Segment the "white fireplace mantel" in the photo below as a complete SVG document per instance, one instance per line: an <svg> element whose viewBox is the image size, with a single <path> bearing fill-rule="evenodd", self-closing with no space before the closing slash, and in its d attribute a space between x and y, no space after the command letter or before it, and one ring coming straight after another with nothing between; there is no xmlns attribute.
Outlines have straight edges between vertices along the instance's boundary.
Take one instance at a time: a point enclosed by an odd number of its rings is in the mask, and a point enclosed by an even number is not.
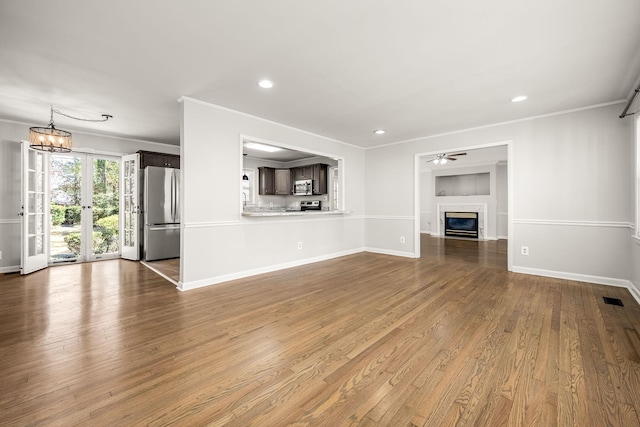
<svg viewBox="0 0 640 427"><path fill-rule="evenodd" d="M445 212L478 212L479 238L481 240L486 240L487 222L487 203L438 203L437 206L437 235L442 237L444 226L444 216Z"/></svg>

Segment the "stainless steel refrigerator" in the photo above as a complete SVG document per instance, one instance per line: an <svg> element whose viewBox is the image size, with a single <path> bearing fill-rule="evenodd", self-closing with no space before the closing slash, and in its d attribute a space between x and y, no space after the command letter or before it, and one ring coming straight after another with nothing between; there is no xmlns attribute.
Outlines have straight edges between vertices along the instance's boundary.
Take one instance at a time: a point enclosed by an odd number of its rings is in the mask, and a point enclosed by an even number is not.
<svg viewBox="0 0 640 427"><path fill-rule="evenodd" d="M148 166L144 169L143 180L143 202L142 206L143 218L143 234L142 249L143 259L148 261L180 257L180 212L179 205L180 169Z"/></svg>

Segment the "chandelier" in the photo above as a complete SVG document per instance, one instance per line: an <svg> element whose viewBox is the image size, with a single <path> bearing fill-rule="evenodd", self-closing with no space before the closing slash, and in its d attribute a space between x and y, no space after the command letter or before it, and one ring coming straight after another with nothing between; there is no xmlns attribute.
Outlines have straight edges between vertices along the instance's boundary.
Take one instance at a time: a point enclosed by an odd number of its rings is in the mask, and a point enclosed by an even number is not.
<svg viewBox="0 0 640 427"><path fill-rule="evenodd" d="M55 128L53 115L54 113L77 120L96 122L103 122L113 117L107 114L102 114L102 119L86 119L74 117L53 109L51 105L50 114L50 120L48 126L44 127L31 127L29 131L30 148L52 152L70 152L72 148L72 135L70 132Z"/></svg>

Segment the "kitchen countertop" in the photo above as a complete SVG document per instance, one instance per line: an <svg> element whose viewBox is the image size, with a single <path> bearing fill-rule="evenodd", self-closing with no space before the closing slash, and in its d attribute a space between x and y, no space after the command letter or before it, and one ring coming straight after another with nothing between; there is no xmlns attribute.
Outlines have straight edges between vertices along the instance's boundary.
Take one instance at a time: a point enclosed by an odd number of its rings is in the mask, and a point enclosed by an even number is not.
<svg viewBox="0 0 640 427"><path fill-rule="evenodd" d="M250 217L269 217L292 216L305 216L328 215L340 215L348 212L342 211L316 211L310 210L306 211L294 210L268 210L257 210L243 211L241 216Z"/></svg>

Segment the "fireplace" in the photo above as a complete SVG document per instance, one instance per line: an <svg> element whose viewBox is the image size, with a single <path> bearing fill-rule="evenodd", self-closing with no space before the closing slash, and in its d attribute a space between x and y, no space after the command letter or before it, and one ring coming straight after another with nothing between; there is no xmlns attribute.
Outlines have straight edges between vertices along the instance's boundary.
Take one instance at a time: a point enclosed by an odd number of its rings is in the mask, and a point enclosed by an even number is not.
<svg viewBox="0 0 640 427"><path fill-rule="evenodd" d="M450 236L474 238L478 238L479 235L478 230L478 212L445 212L445 236Z"/></svg>

